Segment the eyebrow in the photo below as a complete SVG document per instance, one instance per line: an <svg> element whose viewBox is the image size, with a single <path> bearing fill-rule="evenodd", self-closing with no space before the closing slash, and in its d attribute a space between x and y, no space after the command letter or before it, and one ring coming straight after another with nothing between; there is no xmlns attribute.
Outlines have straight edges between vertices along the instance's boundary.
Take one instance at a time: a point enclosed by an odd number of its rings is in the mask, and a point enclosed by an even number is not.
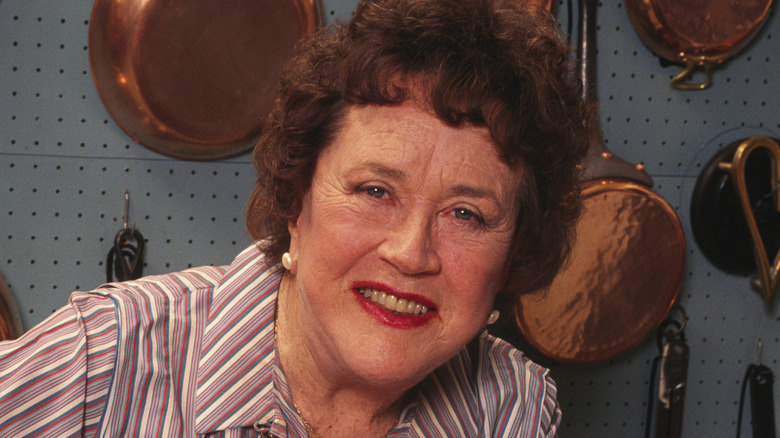
<svg viewBox="0 0 780 438"><path fill-rule="evenodd" d="M347 170L351 172L363 170L368 170L382 176L396 180L405 181L407 180L407 175L402 170L385 165L381 163L373 162L363 162Z"/></svg>
<svg viewBox="0 0 780 438"><path fill-rule="evenodd" d="M463 196L473 198L482 198L491 200L497 204L501 206L501 203L496 195L493 191L483 188L464 185L456 185L450 190L452 194L459 196Z"/></svg>

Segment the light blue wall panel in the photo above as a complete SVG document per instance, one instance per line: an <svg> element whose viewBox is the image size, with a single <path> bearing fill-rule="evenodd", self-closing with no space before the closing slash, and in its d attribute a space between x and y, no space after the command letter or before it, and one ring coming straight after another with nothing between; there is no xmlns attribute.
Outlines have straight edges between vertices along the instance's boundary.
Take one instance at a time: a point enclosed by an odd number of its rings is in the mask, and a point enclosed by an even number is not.
<svg viewBox="0 0 780 438"><path fill-rule="evenodd" d="M87 46L88 28L92 2L85 0L1 0L0 5L0 269L15 293L25 326L29 328L65 303L71 290L93 288L105 280L105 256L122 224L123 189L131 190L130 219L148 240L145 274L161 273L196 265L228 263L250 241L243 224L243 209L254 179L249 155L216 162L186 162L163 157L135 143L111 119L98 97L90 74ZM691 237L689 206L693 186L704 164L724 145L752 135L780 136L780 23L774 13L751 45L715 72L713 88L697 92L673 91L667 83L680 67L663 67L638 39L619 0L603 0L598 11L598 84L602 123L608 148L628 161L644 163L655 181L655 189L677 209L687 237L688 259L680 300L690 317L686 332L691 351L688 394L684 419L685 437L722 437L734 435L741 380L747 366L755 361L758 338L764 342L763 362L780 373L780 303L768 310L748 284L748 278L725 274L707 262ZM643 434L651 363L657 352L653 337L622 356L601 364L585 366L552 365L564 411L563 437L639 437ZM327 23L350 16L356 0L323 0ZM557 17L565 27L567 20L565 3L559 5Z"/></svg>

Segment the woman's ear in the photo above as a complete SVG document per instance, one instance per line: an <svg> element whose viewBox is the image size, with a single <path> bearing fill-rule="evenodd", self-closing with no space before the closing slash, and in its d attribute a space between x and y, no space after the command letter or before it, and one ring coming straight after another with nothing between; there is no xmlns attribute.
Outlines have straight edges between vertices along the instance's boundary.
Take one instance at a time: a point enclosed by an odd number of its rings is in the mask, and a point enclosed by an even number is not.
<svg viewBox="0 0 780 438"><path fill-rule="evenodd" d="M294 218L296 219L291 219L288 223L288 231L290 235L290 245L287 254L289 254L290 260L290 267L288 270L293 274L297 274L297 263L299 251L298 245L300 244L298 229L298 217Z"/></svg>
<svg viewBox="0 0 780 438"><path fill-rule="evenodd" d="M306 234L308 224L310 220L310 216L311 208L310 204L311 200L311 190L303 196L300 204L300 208L295 216L289 219L287 225L290 238L290 242L288 250L292 260L292 268L290 273L297 274L297 269L299 258L304 251L302 251Z"/></svg>
<svg viewBox="0 0 780 438"><path fill-rule="evenodd" d="M507 260L503 269L502 274L501 289L505 288L511 272L512 266L512 259L510 255Z"/></svg>
<svg viewBox="0 0 780 438"><path fill-rule="evenodd" d="M297 240L297 232L298 226L297 222L299 217L295 217L295 218L288 221L288 231L290 235L291 242L291 246L292 246L292 242L293 240Z"/></svg>

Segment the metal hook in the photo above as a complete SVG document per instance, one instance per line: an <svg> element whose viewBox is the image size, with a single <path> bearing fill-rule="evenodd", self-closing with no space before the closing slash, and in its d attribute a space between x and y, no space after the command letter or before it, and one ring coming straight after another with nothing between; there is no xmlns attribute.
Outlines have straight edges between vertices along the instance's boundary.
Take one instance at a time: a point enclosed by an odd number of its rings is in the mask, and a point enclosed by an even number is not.
<svg viewBox="0 0 780 438"><path fill-rule="evenodd" d="M124 213L122 217L123 225L123 229L127 229L128 228L129 216L129 198L130 198L128 189L124 189Z"/></svg>
<svg viewBox="0 0 780 438"><path fill-rule="evenodd" d="M685 341L684 330L687 324L688 318L686 311L680 304L675 304L669 309L669 314L676 309L681 313L681 321L676 320L670 316L667 316L658 328L657 345L659 352L663 351L664 344L663 341L666 340L667 344L676 339Z"/></svg>
<svg viewBox="0 0 780 438"><path fill-rule="evenodd" d="M667 336L676 337L680 336L684 330L686 326L688 319L687 313L683 307L679 304L674 304L670 310L670 314L673 309L678 309L682 316L681 322L676 332L666 332Z"/></svg>

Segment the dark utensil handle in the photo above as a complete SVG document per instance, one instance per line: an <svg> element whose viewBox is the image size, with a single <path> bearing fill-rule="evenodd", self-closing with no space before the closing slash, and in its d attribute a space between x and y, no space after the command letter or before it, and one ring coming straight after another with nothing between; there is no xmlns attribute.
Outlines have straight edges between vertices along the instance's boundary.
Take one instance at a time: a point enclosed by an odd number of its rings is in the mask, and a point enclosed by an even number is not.
<svg viewBox="0 0 780 438"><path fill-rule="evenodd" d="M656 438L681 438L682 432L683 416L688 368L688 364L690 356L689 348L682 338L676 338L664 345L660 368L660 377L658 405L658 413L656 417Z"/></svg>
<svg viewBox="0 0 780 438"><path fill-rule="evenodd" d="M773 387L773 375L771 370L765 365L757 365L752 370L749 376L753 438L776 438L776 432L774 418Z"/></svg>

